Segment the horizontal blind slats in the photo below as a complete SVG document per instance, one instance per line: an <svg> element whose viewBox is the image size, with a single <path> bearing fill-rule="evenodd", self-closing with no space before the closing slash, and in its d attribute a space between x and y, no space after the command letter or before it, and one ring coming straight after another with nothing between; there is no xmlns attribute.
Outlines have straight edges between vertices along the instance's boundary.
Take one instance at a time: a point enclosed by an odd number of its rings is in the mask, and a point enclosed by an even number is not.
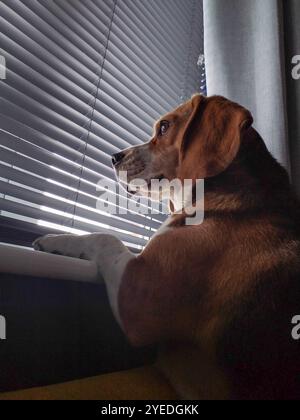
<svg viewBox="0 0 300 420"><path fill-rule="evenodd" d="M103 79L108 81L112 78L114 82L113 86L118 86L120 90L129 91L133 92L138 98L139 96L139 101L142 105L142 109L146 109L151 116L151 111L147 109L151 108L153 114L155 112L155 119L159 115L166 113L166 109L170 110L171 108L166 108L158 101L152 97L152 90L145 85L132 80L133 78L123 73L121 68L120 70L114 66L107 60L103 72ZM118 84L114 81L119 80Z"/></svg>
<svg viewBox="0 0 300 420"><path fill-rule="evenodd" d="M47 166L56 167L59 171L63 171L73 176L81 177L82 165L78 164L74 165L74 161L67 160L56 154L50 153L46 150L40 147L36 147L36 146L19 138L15 138L0 131L0 149L2 154L4 149L13 151L12 153L16 152L23 155L24 159L29 159L29 165L34 166L37 162L43 165L42 173L44 170L46 175L47 171ZM86 180L92 182L96 181L95 184L105 176L104 170L101 174L94 173ZM115 184L114 175L112 171L107 174L108 178L105 178L108 184L112 186ZM16 159L15 153L11 159L12 163L15 156Z"/></svg>
<svg viewBox="0 0 300 420"><path fill-rule="evenodd" d="M170 21L166 22L166 16L169 20L170 11L165 17L159 10L153 8L153 5L149 6L150 2L146 0L145 2L141 1L133 1L131 4L127 3L131 10L136 14L146 27L149 27L159 40L165 39L170 48L177 49L179 45L183 48L182 40L180 36L176 36L176 41L174 37L174 33L170 33L169 22ZM120 1L120 8L125 7L125 1ZM176 33L178 28L178 24L172 29L176 28Z"/></svg>
<svg viewBox="0 0 300 420"><path fill-rule="evenodd" d="M14 111L18 118L18 125L11 132L17 136L22 136L21 127L27 124L31 124L32 129L37 133L41 133L41 138L47 140L60 151L62 147L66 152L66 157L68 157L68 150L70 153L70 157L80 156L79 157L82 162L82 154L85 149L86 142L84 140L63 131L32 114L28 113L26 110L22 109L3 99L0 99L1 110L10 112L7 113L12 116ZM105 150L105 142L101 142L101 138L91 133L89 135L89 141L93 140L93 144L89 145L85 162L89 169L97 171L97 169L101 164L101 155L104 153L98 149L100 144L103 150ZM107 145L107 152L108 154L110 149L113 153L118 150L118 146L111 148ZM109 138L109 133L103 128L101 131L102 135ZM13 120L5 115L5 124L9 125L9 119ZM104 170L108 169L109 174L113 174L112 169L110 168L103 168ZM36 136L36 142L39 146L41 140ZM93 152L93 157L89 156L88 152ZM129 143L126 143L126 147L128 147ZM82 152L79 154L75 152Z"/></svg>
<svg viewBox="0 0 300 420"><path fill-rule="evenodd" d="M92 172L82 166L74 166L72 161L67 161L56 154L52 154L45 150L21 139L10 136L0 131L0 160L3 160L9 164L17 166L23 170L32 172L39 176L44 176L56 183L59 183L71 188L77 188L80 182L79 191L98 197L97 191L97 187L100 180L104 180L103 173ZM110 178L105 178L105 184L118 193L117 189L118 185L113 176ZM157 216L161 220L163 220L160 215ZM113 193L111 197L116 196Z"/></svg>
<svg viewBox="0 0 300 420"><path fill-rule="evenodd" d="M45 16L45 19L51 19L52 26L60 33L63 31L64 27L68 27L71 40L73 43L74 36L85 42L85 44L93 48L95 52L99 52L99 45L98 40L104 38L104 43L106 40L107 34L113 10L113 1L102 1L101 14L98 18L96 26L85 25L80 22L69 13L69 11L62 7L64 2L59 2L44 0L39 0L45 12L38 11L40 15ZM33 3L35 0L29 0ZM35 10L35 5L32 6Z"/></svg>
<svg viewBox="0 0 300 420"><path fill-rule="evenodd" d="M48 64L22 46L21 46L4 34L1 34L1 46L0 50L2 55L6 57L8 53L19 61L19 75L23 74L22 62L34 71L37 71L51 82L55 83L60 88L70 94L79 98L87 103L91 100L91 95L95 95L96 87L94 84L89 84L88 87L81 87L79 83L73 81L68 77L63 74L55 67ZM10 59L8 55L7 60L7 69L9 70Z"/></svg>
<svg viewBox="0 0 300 420"><path fill-rule="evenodd" d="M12 2L8 5L27 22L31 24L33 28L37 29L42 35L46 36L61 47L76 60L83 63L87 62L91 71L97 72L97 66L99 58L99 53L101 44L105 45L106 39L105 33L103 35L103 39L99 46L98 40L96 40L92 37L89 37L88 42L83 41L83 38L77 35L77 31L83 28L77 23L76 32L72 31L69 27L51 13L46 10L39 2L32 3L32 0L27 0L26 3L18 1L19 2ZM94 48L90 45L94 44ZM53 30L54 27L58 30Z"/></svg>
<svg viewBox="0 0 300 420"><path fill-rule="evenodd" d="M70 197L67 201L49 191L33 191L25 188L19 185L14 184L0 180L0 188L1 194L8 195L20 200L24 200L29 202L36 206L57 209L58 211L70 214L74 214L76 205ZM139 235L139 237L145 236L145 230L143 226L139 226L110 215L102 213L93 208L89 208L86 206L80 205L76 214L76 215L95 223L111 226L116 231L119 229L124 231L128 231L128 235L137 238L133 235ZM153 232L149 231L150 237Z"/></svg>
<svg viewBox="0 0 300 420"><path fill-rule="evenodd" d="M62 10L65 11L66 15L73 19L73 21L79 24L83 28L88 28L89 33L94 36L96 40L103 35L103 31L109 27L114 5L114 2L112 1L108 3L102 1L100 6L101 12L101 17L96 18L88 9L86 6L89 2L89 0L85 0L84 4L81 0L73 0L71 1L54 1L57 8L55 13L56 15L60 14ZM47 6L48 3L52 3L47 0L42 0L43 5Z"/></svg>
<svg viewBox="0 0 300 420"><path fill-rule="evenodd" d="M63 137L73 138L73 142L78 142L78 139L81 139L88 134L90 116L89 118L79 114L79 121L73 121L60 114L55 110L43 105L31 97L19 91L8 83L3 86L1 94L3 99L11 102L11 107L18 108L18 118L22 121L31 119L31 123L34 128L39 129L43 126L43 131L52 137L66 141ZM119 144L125 147L142 142L141 138L147 137L147 132L128 120L120 114L118 114L118 124L114 123L113 119L116 114L115 110L104 103L97 100L97 110L101 116L101 126L98 122L94 122L93 126L96 131L89 133L89 138L93 137L97 142L97 135L104 129L119 137ZM3 108L9 117L9 108ZM12 115L16 115L15 111L11 111ZM79 124L80 118L84 124ZM74 113L73 120L77 113Z"/></svg>
<svg viewBox="0 0 300 420"><path fill-rule="evenodd" d="M24 183L28 186L34 189L41 190L45 189L45 192L64 198L71 201L77 200L78 204L83 207L87 207L93 210L96 209L97 200L99 199L101 193L94 192L94 195L89 195L80 190L76 189L77 183L73 187L70 185L68 186L55 183L48 179L36 174L32 174L18 170L16 167L2 165L0 160L0 177L20 184ZM145 216L135 213L129 213L129 209L127 214L122 216L125 225L131 222L130 226L134 223L143 226L148 226L156 231L161 223L157 221L152 220Z"/></svg>
<svg viewBox="0 0 300 420"><path fill-rule="evenodd" d="M111 162L111 155L121 150L147 141L151 138L154 121L178 105L186 95L195 90L203 78L196 64L201 49L202 35L202 1L162 0L159 5L156 0L74 0L50 0L0 1L0 23L2 31L0 52L7 60L7 79L1 82L0 103L0 218L18 218L20 223L37 225L34 229L82 232L99 231L113 232L136 250L142 248L166 216L160 212L156 214L146 200L142 206L145 213L140 215L133 198L128 199L132 209L125 214L109 214L103 207L100 211L96 204L103 203L103 197L108 197L112 204L117 198L117 206L122 213L126 205L118 196L124 194L117 184ZM100 179L110 186L112 192L104 194L97 187Z"/></svg>
<svg viewBox="0 0 300 420"><path fill-rule="evenodd" d="M94 196L99 196L96 193L99 181L104 179L103 174L94 173L82 166L73 166L71 161L62 160L60 156L49 154L40 148L36 148L29 143L25 142L18 138L7 139L6 133L0 132L0 160L17 167L26 171L33 172L38 176L44 176L53 182L59 183L71 188L76 188L80 185L78 192L88 194ZM113 178L105 178L105 185L111 188L115 193L111 192L111 197L118 195L118 185ZM162 215L155 215L159 220L163 221L164 219ZM150 211L150 202L147 207Z"/></svg>
<svg viewBox="0 0 300 420"><path fill-rule="evenodd" d="M75 83L67 77L57 71L57 69L48 65L37 57L18 45L4 34L2 40L3 47L0 48L0 52L4 55L8 54L11 55L10 51L13 51L15 58L15 65L11 70L23 74L24 72L24 65L28 66L29 73L33 70L29 66L30 63L41 70L41 76L45 77L52 82L52 86L58 85L60 93L61 94L65 92L64 96L68 95L72 97L76 95L75 97L88 104L91 101L96 90L95 84L90 83L89 87L82 88L79 83ZM119 60L114 63L107 62L107 68L117 81L120 80L125 88L130 91L135 92L137 96L143 100L143 107L140 109L147 108L150 104L156 108L158 113L164 113L166 109L172 109L173 104L166 107L165 103L162 107L161 100L161 96L157 95L154 102L152 96L152 90L148 90L148 95L145 91L145 86L142 82L138 85L130 80L130 73L129 77L122 73L122 64ZM147 111L150 116L153 112L153 108ZM37 81L30 76L29 80ZM11 69L9 65L8 70Z"/></svg>
<svg viewBox="0 0 300 420"><path fill-rule="evenodd" d="M181 78L182 64L175 56L173 48L170 48L170 44L166 41L165 37L158 38L157 35L154 35L152 30L145 25L131 9L126 2L121 2L116 14L119 18L118 23L118 28L140 46L141 51L146 51L152 59L164 64L165 68L172 68L172 73L168 71L168 75L178 83L178 78Z"/></svg>
<svg viewBox="0 0 300 420"><path fill-rule="evenodd" d="M143 81L149 86L152 87L154 92L164 92L164 104L168 105L175 103L178 99L176 92L177 88L176 83L173 83L171 79L167 81L167 75L157 67L157 64L153 63L146 55L142 56L137 55L130 45L129 42L127 46L124 41L117 37L112 32L109 52L106 58L117 66L120 62L127 67L125 74L129 72L134 72L140 78L144 77ZM159 101L162 101L161 96Z"/></svg>
<svg viewBox="0 0 300 420"><path fill-rule="evenodd" d="M172 5L176 6L176 2L171 0L168 6L163 0L159 5L156 0L152 0L148 1L142 0L141 4L150 9L151 6L152 15L154 10L156 10L156 14L157 24L163 26L165 22L165 16L168 16L169 21L169 25L166 27L166 31L172 39L172 33L170 29L174 26L177 30L179 44L181 40L182 42L181 47L184 47L184 40L189 32L190 26L190 20L184 22L184 18L182 14L179 14L175 6L173 9ZM195 0L185 0L189 10L192 10L192 6Z"/></svg>
<svg viewBox="0 0 300 420"><path fill-rule="evenodd" d="M171 64L164 60L159 59L159 65L157 65L157 57L147 45L141 43L139 37L132 31L128 33L123 29L128 28L124 25L124 21L116 15L110 39L110 44L112 44L117 52L116 55L120 55L120 51L125 53L128 57L128 53L130 53L130 59L138 65L143 63L146 69L147 67L152 77L157 75L156 79L161 82L161 86L172 96L172 88L176 88L178 80L176 80L176 74L169 72ZM153 71L153 66L155 66L155 74Z"/></svg>
<svg viewBox="0 0 300 420"><path fill-rule="evenodd" d="M60 224L64 227L72 229L76 229L81 230L85 232L91 231L91 225L92 227L92 231L96 233L99 232L105 233L109 232L109 228L99 226L92 224L86 223L80 220L76 220L76 225L71 223L72 219L67 217L68 216L63 217L55 212L55 209L51 210L51 208L40 209L28 205L22 202L15 201L7 196L6 199L0 197L0 207L1 211L12 212L21 217L23 216L33 218L38 221L42 221L56 224ZM113 234L118 237L123 241L130 242L137 245L142 246L146 245L147 240L122 233L113 231Z"/></svg>
<svg viewBox="0 0 300 420"><path fill-rule="evenodd" d="M6 84L11 85L29 96L38 98L37 100L46 105L51 106L62 114L77 121L80 118L86 117L90 113L91 109L90 105L80 98L72 95L54 83L52 83L47 79L14 57L9 54L6 54L9 59L9 70ZM106 89L106 85L110 91L111 95L108 95L109 103L110 107L118 111L122 115L128 118L129 121L134 121L141 130L146 131L153 124L153 118L141 107L137 106L136 102L137 96L131 100L118 92L115 87L115 84L110 85L104 80L102 80L101 87L101 94L107 96ZM100 112L95 109L96 117L100 120L101 116ZM95 99L91 93L89 101L91 103ZM23 77L18 76L20 72ZM127 92L133 92L127 89Z"/></svg>
<svg viewBox="0 0 300 420"><path fill-rule="evenodd" d="M14 226L14 228L19 230L22 232L28 232L31 238L43 236L50 232L59 234L66 233L80 233L68 228L63 225L54 224L40 220L38 224L36 219L29 217L25 217L19 218L21 216L8 211L0 211L0 223L4 226L7 222L9 226ZM142 247L128 242L124 242L128 249L134 253L138 255L141 251ZM28 238L24 240L23 239L18 243L24 246L29 246ZM13 237L9 243L16 243ZM88 231L84 232L84 231L79 234L85 234L89 233Z"/></svg>
<svg viewBox="0 0 300 420"><path fill-rule="evenodd" d="M74 60L67 62L64 53L55 55L55 50L53 46L48 48L40 46L38 42L31 38L13 25L12 23L0 16L0 23L3 34L16 43L22 46L28 52L32 54L57 71L74 82L84 89L89 91L93 88L92 84L95 82L96 78L94 73L86 69L84 65Z"/></svg>
<svg viewBox="0 0 300 420"><path fill-rule="evenodd" d="M107 160L109 155L104 154L99 150L92 159L87 156L83 159L82 153L85 147L84 143L79 145L75 150L61 142L59 142L50 137L23 124L16 122L0 113L0 117L2 122L1 138L5 139L7 136L13 140L19 137L18 145L21 142L27 142L27 147L29 147L29 143L33 149L35 148L34 154L39 153L37 149L41 149L39 154L45 156L49 153L48 158L51 154L53 164L55 164L58 168L72 172L83 165L92 172L94 173L95 179L99 179L103 175L110 179L114 179L114 173L109 162ZM10 141L7 139L2 141L9 147L7 144ZM21 145L18 151L22 152ZM116 151L119 149L116 148L111 151ZM99 171L103 169L103 173ZM10 135L7 133L13 133Z"/></svg>

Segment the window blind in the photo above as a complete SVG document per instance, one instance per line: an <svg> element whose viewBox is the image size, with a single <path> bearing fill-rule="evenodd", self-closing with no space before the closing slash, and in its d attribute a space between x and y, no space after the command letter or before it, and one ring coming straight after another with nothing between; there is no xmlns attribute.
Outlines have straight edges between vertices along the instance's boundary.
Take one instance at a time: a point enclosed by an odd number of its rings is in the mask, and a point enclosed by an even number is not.
<svg viewBox="0 0 300 420"><path fill-rule="evenodd" d="M6 78L0 81L0 221L2 226L8 223L23 231L33 232L36 236L49 232L66 232L81 233L103 231L114 233L133 249L140 250L165 218L165 214L147 215L132 211L124 215L114 215L98 210L96 204L101 194L97 189L98 180L105 178L109 186L116 187L115 175L111 165L111 155L125 148L148 141L151 136L153 123L158 117L174 108L193 93L205 89L203 63L199 63L203 49L202 0L54 0L0 0L0 56L5 58Z"/></svg>

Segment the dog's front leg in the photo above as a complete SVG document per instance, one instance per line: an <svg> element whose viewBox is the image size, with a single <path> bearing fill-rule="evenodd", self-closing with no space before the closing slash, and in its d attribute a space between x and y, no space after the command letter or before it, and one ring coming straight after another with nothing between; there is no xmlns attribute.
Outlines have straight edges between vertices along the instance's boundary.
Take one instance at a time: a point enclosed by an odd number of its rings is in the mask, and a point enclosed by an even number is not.
<svg viewBox="0 0 300 420"><path fill-rule="evenodd" d="M80 258L93 261L97 264L100 279L101 276L105 281L111 306L114 314L118 322L122 327L118 306L118 294L123 275L129 262L136 257L124 245L119 239L114 236L105 234L95 234L80 236L65 234L67 235L48 235L36 240L33 245L36 250L46 252L67 256L75 258Z"/></svg>

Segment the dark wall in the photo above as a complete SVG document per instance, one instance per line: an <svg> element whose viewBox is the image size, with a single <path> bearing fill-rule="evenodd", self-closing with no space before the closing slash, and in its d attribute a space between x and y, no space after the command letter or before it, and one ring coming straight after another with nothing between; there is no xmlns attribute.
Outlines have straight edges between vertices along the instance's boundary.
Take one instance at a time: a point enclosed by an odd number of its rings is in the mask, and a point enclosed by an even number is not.
<svg viewBox="0 0 300 420"><path fill-rule="evenodd" d="M27 387L40 386L135 367L152 361L154 353L150 350L135 350L129 346L123 334L114 319L110 309L104 285L94 285L71 282L29 278L23 278L6 275L0 275L0 314L5 316L7 324L7 341L0 341L0 391L13 390Z"/></svg>

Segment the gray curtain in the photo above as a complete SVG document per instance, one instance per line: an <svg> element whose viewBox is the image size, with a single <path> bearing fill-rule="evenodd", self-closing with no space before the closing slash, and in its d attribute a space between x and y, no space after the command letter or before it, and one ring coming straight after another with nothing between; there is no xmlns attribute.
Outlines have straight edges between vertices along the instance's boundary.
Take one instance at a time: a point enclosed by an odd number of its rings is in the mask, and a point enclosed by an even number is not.
<svg viewBox="0 0 300 420"><path fill-rule="evenodd" d="M292 65L292 60L295 55L300 55L300 0L284 0L284 16L285 50L286 61L287 63L286 69L287 91L287 102L290 151L291 160L292 178L297 190L299 197L300 195L300 79L296 80L291 77L292 70L295 65Z"/></svg>
<svg viewBox="0 0 300 420"><path fill-rule="evenodd" d="M300 148L299 144L300 136L300 81L292 80L292 57L300 53L300 0L204 0L204 12L205 52L207 75L207 85L208 95L220 94L240 103L252 111L255 122L255 126L264 139L273 155L288 169L300 193Z"/></svg>

